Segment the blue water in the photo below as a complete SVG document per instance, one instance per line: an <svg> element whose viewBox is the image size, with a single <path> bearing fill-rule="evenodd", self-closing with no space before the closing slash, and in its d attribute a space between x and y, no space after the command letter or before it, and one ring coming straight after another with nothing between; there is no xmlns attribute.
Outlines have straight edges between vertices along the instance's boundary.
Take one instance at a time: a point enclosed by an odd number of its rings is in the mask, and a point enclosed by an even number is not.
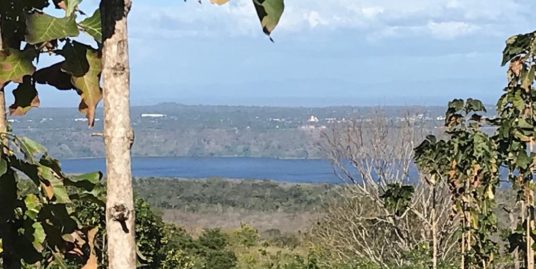
<svg viewBox="0 0 536 269"><path fill-rule="evenodd" d="M216 177L246 179L268 179L277 181L311 183L339 183L341 182L335 175L329 162L325 160L308 160L302 159L294 160L290 160L263 158L220 158L216 157L202 158L187 158L169 157L163 158L141 157L132 159L132 169L134 177L166 177L199 178ZM61 161L63 170L67 173L83 173L95 171L105 171L105 163L104 159L71 159Z"/></svg>

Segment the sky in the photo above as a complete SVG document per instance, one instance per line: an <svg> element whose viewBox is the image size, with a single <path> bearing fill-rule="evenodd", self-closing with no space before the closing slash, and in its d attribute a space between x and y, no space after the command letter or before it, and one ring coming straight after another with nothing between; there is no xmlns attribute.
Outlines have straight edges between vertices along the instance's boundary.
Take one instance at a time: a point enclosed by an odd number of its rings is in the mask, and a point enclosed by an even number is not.
<svg viewBox="0 0 536 269"><path fill-rule="evenodd" d="M286 11L272 36L276 43L271 42L262 32L251 0L233 0L226 6L213 6L206 0L200 5L197 0L134 0L129 19L129 33L132 105L149 105L164 102L195 104L310 106L349 105L445 105L450 99L471 97L481 99L487 103L494 103L505 84L505 68L500 66L501 54L505 39L512 35L536 30L536 2L527 0L286 0ZM51 90L39 91L43 106L69 106L78 99L76 93L59 95ZM96 5L96 0L85 0L81 9L91 14Z"/></svg>

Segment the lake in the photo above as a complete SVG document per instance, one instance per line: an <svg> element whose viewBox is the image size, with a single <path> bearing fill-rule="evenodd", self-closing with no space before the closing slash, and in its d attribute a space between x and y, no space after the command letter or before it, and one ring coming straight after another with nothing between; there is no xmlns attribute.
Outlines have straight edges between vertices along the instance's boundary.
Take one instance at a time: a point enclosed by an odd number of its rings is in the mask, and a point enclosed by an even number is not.
<svg viewBox="0 0 536 269"><path fill-rule="evenodd" d="M165 177L198 178L216 177L244 179L268 179L278 181L308 183L340 183L340 181L335 175L330 164L327 160L291 159L251 158L237 158L231 157L227 158L213 157L202 158L186 157L137 157L132 159L132 169L134 177ZM105 171L105 163L104 159L99 158L95 159L69 159L61 161L64 172L69 173L83 173L95 171Z"/></svg>

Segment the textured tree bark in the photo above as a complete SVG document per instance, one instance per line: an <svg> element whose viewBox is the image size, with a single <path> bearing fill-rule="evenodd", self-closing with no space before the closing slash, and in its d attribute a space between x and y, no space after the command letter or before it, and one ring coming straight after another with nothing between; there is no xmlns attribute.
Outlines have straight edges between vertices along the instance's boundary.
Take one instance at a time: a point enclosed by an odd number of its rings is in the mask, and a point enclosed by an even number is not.
<svg viewBox="0 0 536 269"><path fill-rule="evenodd" d="M132 185L130 149L133 141L133 134L130 123L129 98L129 61L128 50L127 17L131 4L131 0L101 0L101 7L103 34L103 70L104 128L104 140L106 151L106 174L107 180L106 225L108 248L109 269L136 269L136 253L134 221L135 221Z"/></svg>
<svg viewBox="0 0 536 269"><path fill-rule="evenodd" d="M432 254L432 269L437 269L437 260L438 254L437 247L438 249L437 230L436 209L436 187L434 186L432 191L433 193L432 198L433 196L432 202L433 204L431 213L432 227L431 225L432 239L432 247L433 245Z"/></svg>

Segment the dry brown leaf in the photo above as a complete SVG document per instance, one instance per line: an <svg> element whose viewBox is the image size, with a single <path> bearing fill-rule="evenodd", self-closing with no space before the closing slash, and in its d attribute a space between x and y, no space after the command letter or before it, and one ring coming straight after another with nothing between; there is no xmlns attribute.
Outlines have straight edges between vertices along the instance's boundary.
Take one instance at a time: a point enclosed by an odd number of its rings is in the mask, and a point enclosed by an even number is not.
<svg viewBox="0 0 536 269"><path fill-rule="evenodd" d="M90 249L90 255L86 263L81 269L97 269L98 267L98 262L96 254L94 248L95 237L96 237L98 231L98 227L94 227L87 232L87 238Z"/></svg>
<svg viewBox="0 0 536 269"><path fill-rule="evenodd" d="M41 183L41 187L43 192L49 200L53 198L54 196L54 192L53 188L50 184L48 185Z"/></svg>
<svg viewBox="0 0 536 269"><path fill-rule="evenodd" d="M521 71L523 67L523 64L520 58L516 58L510 62L510 69L515 76L518 77L519 77Z"/></svg>

